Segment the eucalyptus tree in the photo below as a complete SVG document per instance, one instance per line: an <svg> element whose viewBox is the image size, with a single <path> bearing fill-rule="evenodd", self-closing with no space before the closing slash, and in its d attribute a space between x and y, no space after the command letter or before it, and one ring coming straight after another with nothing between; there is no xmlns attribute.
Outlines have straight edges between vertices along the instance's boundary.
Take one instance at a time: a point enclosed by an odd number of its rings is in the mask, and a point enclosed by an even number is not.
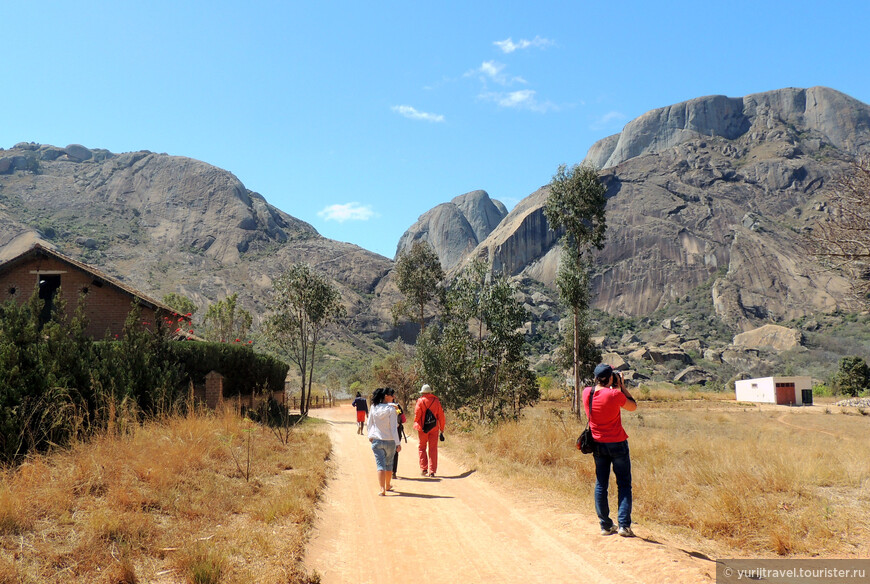
<svg viewBox="0 0 870 584"><path fill-rule="evenodd" d="M253 321L251 314L238 305L238 293L233 293L222 300L209 305L203 321L205 331L204 335L207 340L221 342L232 342L236 339L243 341L247 336Z"/></svg>
<svg viewBox="0 0 870 584"><path fill-rule="evenodd" d="M561 300L571 309L573 318L572 332L574 388L573 411L578 414L583 410L579 403L581 370L583 366L581 355L583 347L589 344L588 328L584 326L586 312L590 303L588 278L590 257L593 250L603 248L606 232L606 189L594 168L584 165L575 165L570 168L560 165L549 186L550 191L544 211L551 229L565 231L560 243L563 249L556 281Z"/></svg>
<svg viewBox="0 0 870 584"><path fill-rule="evenodd" d="M400 253L395 266L396 285L405 298L393 308L393 315L396 320L403 315L408 315L415 318L420 327L421 332L425 330L425 307L439 298L439 285L445 276L444 272L437 254L429 243L418 240L413 243L410 249Z"/></svg>
<svg viewBox="0 0 870 584"><path fill-rule="evenodd" d="M515 297L515 290L505 276L491 274L485 263L474 261L448 286L440 328L430 327L418 343L418 355L427 381L437 383L448 407L474 410L479 421L495 422L501 419L518 416L521 410L538 399L539 392L534 373L530 369L524 353L525 339L522 326L528 315Z"/></svg>
<svg viewBox="0 0 870 584"><path fill-rule="evenodd" d="M316 352L324 328L330 323L344 317L345 311L338 290L326 277L316 272L307 264L295 264L273 283L273 295L269 308L272 313L264 324L264 336L296 365L300 374L300 414L306 416L310 408L312 383L314 374Z"/></svg>

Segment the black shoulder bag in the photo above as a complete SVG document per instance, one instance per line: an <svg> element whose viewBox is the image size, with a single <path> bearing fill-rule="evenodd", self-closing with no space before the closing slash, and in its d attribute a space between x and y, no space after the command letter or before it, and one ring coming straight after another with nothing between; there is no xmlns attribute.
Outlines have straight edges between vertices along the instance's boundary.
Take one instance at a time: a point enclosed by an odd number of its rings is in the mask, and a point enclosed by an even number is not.
<svg viewBox="0 0 870 584"><path fill-rule="evenodd" d="M576 447L584 454L594 453L596 449L597 444L593 436L588 422L591 421L592 403L595 391L595 387L593 386L590 391L589 402L589 414L586 427L576 441Z"/></svg>

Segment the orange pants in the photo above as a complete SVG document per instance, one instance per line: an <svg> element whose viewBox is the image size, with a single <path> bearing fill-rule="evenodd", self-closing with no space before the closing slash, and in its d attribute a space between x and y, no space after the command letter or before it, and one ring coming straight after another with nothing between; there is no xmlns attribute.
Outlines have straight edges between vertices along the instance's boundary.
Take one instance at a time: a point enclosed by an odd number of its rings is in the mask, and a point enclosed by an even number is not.
<svg viewBox="0 0 870 584"><path fill-rule="evenodd" d="M428 467L428 472L434 474L437 470L439 431L437 427L426 434L418 430L419 446L419 461L421 470L425 471ZM428 448L428 457L427 454L427 446Z"/></svg>

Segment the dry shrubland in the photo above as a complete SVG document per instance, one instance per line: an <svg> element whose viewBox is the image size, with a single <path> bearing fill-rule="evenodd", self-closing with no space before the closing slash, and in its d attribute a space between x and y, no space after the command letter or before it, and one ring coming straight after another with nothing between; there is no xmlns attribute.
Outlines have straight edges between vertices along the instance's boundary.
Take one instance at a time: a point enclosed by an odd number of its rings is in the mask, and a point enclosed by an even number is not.
<svg viewBox="0 0 870 584"><path fill-rule="evenodd" d="M836 414L824 406L796 408L739 404L725 394L692 394L654 390L634 393L647 396L635 413L622 412L631 450L635 523L663 536L712 554L768 556L867 556L870 549L870 444L867 440L870 418L835 408ZM593 457L578 453L573 441L583 428L563 407L540 405L519 422L504 424L493 430L480 429L472 436L460 437L463 453L476 466L560 495L569 504L594 516L592 493L595 481ZM616 486L611 476L611 510L615 510Z"/></svg>
<svg viewBox="0 0 870 584"><path fill-rule="evenodd" d="M155 421L128 429L127 434L106 434L49 455L33 456L16 468L7 468L0 476L0 584L40 582L166 582L306 582L317 579L306 574L300 564L305 532L313 517L316 498L325 481L329 439L316 423L308 422L295 428L287 445L281 443L271 431L227 411L221 414L198 414Z"/></svg>

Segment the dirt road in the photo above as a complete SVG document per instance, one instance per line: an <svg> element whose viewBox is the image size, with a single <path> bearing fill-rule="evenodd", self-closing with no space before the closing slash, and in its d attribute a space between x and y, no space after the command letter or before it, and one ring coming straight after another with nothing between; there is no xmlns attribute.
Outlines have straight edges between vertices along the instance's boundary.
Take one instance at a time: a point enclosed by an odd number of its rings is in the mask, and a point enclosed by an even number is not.
<svg viewBox="0 0 870 584"><path fill-rule="evenodd" d="M558 509L534 493L510 491L481 477L472 469L461 468L441 449L437 478L421 478L417 460L417 439L413 435L400 453L398 479L393 482L395 492L380 498L373 455L367 438L356 434L355 410L348 406L313 411L313 415L329 421L335 474L328 485L306 558L306 566L319 572L324 584L397 584L401 582L452 583L553 583L568 582L625 583L678 583L695 584L715 581L715 563L655 541L638 526L638 538L600 537L590 497L587 509Z"/></svg>

